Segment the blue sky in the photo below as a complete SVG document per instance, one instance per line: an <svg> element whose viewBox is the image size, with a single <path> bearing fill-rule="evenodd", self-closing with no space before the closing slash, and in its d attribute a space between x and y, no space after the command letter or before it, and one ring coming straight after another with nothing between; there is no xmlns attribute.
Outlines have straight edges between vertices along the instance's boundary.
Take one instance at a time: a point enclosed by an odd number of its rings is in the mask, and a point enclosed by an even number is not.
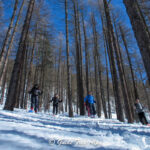
<svg viewBox="0 0 150 150"><path fill-rule="evenodd" d="M64 21L65 15L64 8L63 4L60 4L60 0L45 0L46 7L49 7L49 9L51 13L51 17L50 19L53 24L54 28L55 26L56 35L58 35L60 31L61 32L64 34L65 34L65 19ZM121 10L122 14L121 14L123 19L127 26L131 28L131 26L130 21L126 12L125 5L124 7L123 0L111 0L111 4L116 8L118 8L118 10ZM4 19L6 19L5 27L5 29L7 25L8 26L12 13L14 0L3 0L4 8ZM98 1L96 0L84 0L85 2L92 1ZM139 50L137 50L138 55L139 54Z"/></svg>
<svg viewBox="0 0 150 150"><path fill-rule="evenodd" d="M45 2L47 5L47 7L50 7L51 16L51 20L52 20L54 25L57 29L59 31L63 31L65 26L64 25L64 6L59 2L56 0L45 0ZM4 6L4 19L5 17L8 21L12 14L12 10L14 8L10 5L15 1L13 0L8 0L10 1L3 0ZM127 16L125 8L122 0L111 0L111 2L114 6L114 7L118 8L123 12L125 19L125 20L130 27L130 22L128 16ZM94 1L98 1L96 0L91 0ZM88 0L84 0L87 1L88 3Z"/></svg>
<svg viewBox="0 0 150 150"><path fill-rule="evenodd" d="M59 5L59 2L57 1L51 0L47 0L47 2L49 6L51 9L51 18L53 22L55 27L56 27L58 31L63 31L65 27L64 24L64 17L65 17L64 15L65 11L64 13L64 9L63 5ZM125 7L122 0L111 0L111 4L115 7L121 10L125 21L128 26L131 27L129 19L127 15ZM86 1L88 2L88 0L83 0ZM94 1L98 1L96 0L91 0Z"/></svg>

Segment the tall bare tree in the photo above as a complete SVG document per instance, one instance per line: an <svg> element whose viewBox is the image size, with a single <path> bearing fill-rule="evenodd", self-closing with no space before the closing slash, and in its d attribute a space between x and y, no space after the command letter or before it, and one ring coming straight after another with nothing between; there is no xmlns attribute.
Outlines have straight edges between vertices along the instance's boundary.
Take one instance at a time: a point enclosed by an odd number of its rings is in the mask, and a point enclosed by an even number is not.
<svg viewBox="0 0 150 150"><path fill-rule="evenodd" d="M66 49L67 63L67 88L68 96L67 97L69 105L69 117L73 117L73 113L72 102L71 83L70 68L70 62L69 58L70 60L69 53L69 44L68 29L68 2L69 1L65 0L65 17L66 31Z"/></svg>
<svg viewBox="0 0 150 150"><path fill-rule="evenodd" d="M94 43L93 52L94 68L95 84L95 88L94 90L96 94L97 109L97 113L98 117L101 117L101 101L99 93L99 88L98 84L97 84L99 80L98 77L98 70L100 66L98 66L98 58L99 60L98 55L98 43L97 38L98 38L96 34L97 34L96 28L95 25L96 24L94 14L92 14L91 17L92 26L93 30L93 41Z"/></svg>
<svg viewBox="0 0 150 150"><path fill-rule="evenodd" d="M131 122L129 123L133 122L133 118L131 108L132 104L131 106L132 103L130 103L131 101L129 92L127 84L127 82L125 74L122 56L121 52L121 48L119 43L118 32L116 24L116 20L114 19L114 15L113 17L115 30L116 32L116 38L113 30L113 27L111 33L112 33L113 39L114 50L116 55L117 66L118 66L119 75L121 83L121 87L124 101L126 116L128 120L128 122Z"/></svg>
<svg viewBox="0 0 150 150"><path fill-rule="evenodd" d="M84 18L84 14L82 11L81 15L82 19L83 30L84 36L84 41L85 55L85 61L86 75L86 90L88 94L89 92L89 64L88 66L89 61L89 57L88 46L87 31L85 30L87 30L85 24Z"/></svg>
<svg viewBox="0 0 150 150"><path fill-rule="evenodd" d="M16 94L18 87L18 82L19 82L18 80L21 76L21 72L24 59L25 58L26 42L29 28L32 14L34 6L35 0L30 0L28 5L28 9L26 15L26 16L23 27L22 32L20 39L17 55L15 60L15 64L14 65L12 74L9 87L7 98L4 109L6 110L10 110L13 111L16 103L16 98L17 100Z"/></svg>
<svg viewBox="0 0 150 150"><path fill-rule="evenodd" d="M76 53L76 62L77 78L77 92L78 100L80 108L80 115L84 115L84 100L83 102L84 96L83 82L82 69L82 54L81 43L80 22L79 13L78 6L78 2L73 0L74 14L74 19L75 33L75 37Z"/></svg>
<svg viewBox="0 0 150 150"><path fill-rule="evenodd" d="M11 32L13 27L13 23L15 18L18 6L18 2L20 1L16 0L15 1L14 8L10 23L7 31L5 39L3 44L2 49L0 53L0 69L2 69L3 63L5 59L5 54L7 51L7 46L9 41L10 35L11 37Z"/></svg>
<svg viewBox="0 0 150 150"><path fill-rule="evenodd" d="M132 80L133 81L134 95L135 99L139 97L137 89L135 82L134 74L133 70L133 66L131 60L131 58L129 52L127 43L124 30L123 29L121 25L119 25L119 30L120 28L121 35L124 45L126 51L129 64L131 72Z"/></svg>
<svg viewBox="0 0 150 150"><path fill-rule="evenodd" d="M135 37L137 41L143 60L144 64L147 74L149 82L150 85L150 82L150 51L150 33L147 25L142 12L140 8L137 0L123 0L125 6L132 25L132 28L134 32Z"/></svg>
<svg viewBox="0 0 150 150"><path fill-rule="evenodd" d="M3 67L2 68L1 67L2 71L0 75L0 85L2 83L5 76L6 76L6 72L8 63L8 59L10 55L12 46L13 44L14 39L16 31L17 31L18 24L20 19L21 13L22 15L23 8L25 1L26 0L23 0L20 8L18 13L16 22L12 33L10 41L6 54L6 59L5 59ZM1 58L4 59L4 58L5 57Z"/></svg>
<svg viewBox="0 0 150 150"><path fill-rule="evenodd" d="M106 0L103 0L105 13L107 25L107 36L109 45L109 49L108 52L109 58L111 65L111 70L112 74L111 72L113 83L114 91L115 99L116 107L117 119L121 121L124 121L123 112L121 100L120 96L119 87L118 81L118 77L116 69L116 66L114 58L114 48L113 39L112 32L113 28L111 20L110 15L108 4Z"/></svg>

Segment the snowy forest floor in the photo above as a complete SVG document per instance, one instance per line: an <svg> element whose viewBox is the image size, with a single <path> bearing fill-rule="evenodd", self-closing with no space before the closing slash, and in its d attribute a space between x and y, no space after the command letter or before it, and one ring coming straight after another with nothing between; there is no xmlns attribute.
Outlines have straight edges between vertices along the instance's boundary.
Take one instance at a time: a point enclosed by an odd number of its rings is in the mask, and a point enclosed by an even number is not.
<svg viewBox="0 0 150 150"><path fill-rule="evenodd" d="M33 113L29 113L24 110L15 109L13 112L5 111L0 108L0 150L4 149L5 150L57 150L93 150L91 149L100 150L150 150L150 127L137 124L132 124L122 123L114 119L91 118L80 116L76 116L73 118L69 118L66 114L62 115L55 116L55 117L51 114L38 113L38 114Z"/></svg>

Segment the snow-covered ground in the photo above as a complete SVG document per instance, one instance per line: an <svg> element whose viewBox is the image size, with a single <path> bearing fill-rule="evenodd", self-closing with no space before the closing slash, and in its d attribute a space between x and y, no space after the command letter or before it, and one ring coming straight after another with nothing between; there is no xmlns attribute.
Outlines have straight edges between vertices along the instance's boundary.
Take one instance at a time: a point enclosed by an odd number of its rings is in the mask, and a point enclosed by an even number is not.
<svg viewBox="0 0 150 150"><path fill-rule="evenodd" d="M55 117L51 114L38 113L38 114L26 112L25 110L16 110L12 112L6 111L0 109L0 150L75 150L86 150L84 149L93 150L91 149L100 150L150 150L150 127L137 124L133 124L121 123L115 119L109 120L96 118L92 118L76 116L74 118L70 118L65 115L59 115Z"/></svg>

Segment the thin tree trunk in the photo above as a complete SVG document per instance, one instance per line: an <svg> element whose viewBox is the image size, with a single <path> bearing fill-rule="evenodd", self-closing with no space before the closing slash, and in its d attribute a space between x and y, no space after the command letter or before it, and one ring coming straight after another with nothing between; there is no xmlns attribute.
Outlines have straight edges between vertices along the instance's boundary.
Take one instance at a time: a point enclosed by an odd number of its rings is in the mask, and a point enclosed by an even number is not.
<svg viewBox="0 0 150 150"><path fill-rule="evenodd" d="M124 44L127 55L128 60L131 72L132 82L133 82L134 94L135 99L139 98L138 91L137 93L137 88L135 84L134 74L131 60L128 48L127 41L126 41L124 32L120 24L119 26L120 30L122 39Z"/></svg>
<svg viewBox="0 0 150 150"><path fill-rule="evenodd" d="M6 68L6 73L5 77L4 77L2 82L1 85L1 93L0 100L0 104L3 104L5 95L6 88L7 82L6 83L7 75L7 70Z"/></svg>
<svg viewBox="0 0 150 150"><path fill-rule="evenodd" d="M82 14L82 22L84 35L84 39L85 53L85 57L86 71L86 85L87 95L89 92L89 68L88 64L89 60L88 44L87 38L86 27L85 26L83 12Z"/></svg>
<svg viewBox="0 0 150 150"><path fill-rule="evenodd" d="M81 43L80 33L80 29L79 25L80 27L79 21L78 10L77 6L78 4L73 0L74 8L74 15L75 35L76 51L76 62L77 78L77 93L78 97L77 99L79 103L80 109L80 115L84 115L84 102L83 100L84 98L83 93L84 95L83 84L82 69L82 61L81 50L81 46L80 41Z"/></svg>
<svg viewBox="0 0 150 150"><path fill-rule="evenodd" d="M8 63L8 59L11 52L12 45L14 40L15 34L17 29L21 14L22 14L22 12L25 0L23 0L23 1L20 8L17 18L13 31L10 41L7 51L6 56L6 60L4 62L4 66L2 67L2 71L0 75L0 86L1 84L1 83L3 80L6 74L7 67Z"/></svg>
<svg viewBox="0 0 150 150"><path fill-rule="evenodd" d="M79 10L78 1L77 3L77 18L78 32L79 47L79 52L80 60L79 58L80 64L80 100L79 98L80 102L79 100L80 108L80 115L84 115L85 112L84 107L84 94L83 79L83 59L82 44L81 34L80 25L80 17Z"/></svg>
<svg viewBox="0 0 150 150"><path fill-rule="evenodd" d="M98 1L100 14L101 18L103 31L104 45L105 53L106 67L107 82L107 93L108 107L108 115L109 119L112 118L111 109L110 99L109 90L109 79L108 66L107 53L107 49L109 49L106 37L106 33L104 32L106 32L104 26L104 18L103 20L104 16L104 12L103 14L101 8L99 1L99 0ZM111 64L110 65L111 67Z"/></svg>
<svg viewBox="0 0 150 150"><path fill-rule="evenodd" d="M67 0L65 0L65 17L66 31L66 49L67 63L67 89L68 95L67 99L68 97L69 107L69 117L73 117L73 113L72 102L72 97L71 84L70 69L70 62L69 58L70 60L69 53L69 46L68 31L68 4Z"/></svg>
<svg viewBox="0 0 150 150"><path fill-rule="evenodd" d="M15 18L18 5L18 0L15 0L15 3L13 13L11 19L10 24L7 31L5 39L3 45L0 55L0 69L2 69L3 63L3 62L5 59L5 54L7 50L7 47L11 33L13 27L13 23Z"/></svg>
<svg viewBox="0 0 150 150"><path fill-rule="evenodd" d="M95 47L94 45L96 59L98 64L98 68L99 76L100 86L101 100L99 103L101 103L102 100L102 104L105 118L108 118L107 112L106 105L105 97L103 84L102 77L102 69L100 68L102 68L100 55L98 51L98 39L96 27L96 24L94 16L93 17L93 24L92 22L93 26L93 31L94 43Z"/></svg>
<svg viewBox="0 0 150 150"><path fill-rule="evenodd" d="M106 69L107 83L107 93L108 107L108 118L111 119L112 118L111 109L110 99L109 88L109 78L108 65L107 55L106 44L107 44L105 40L104 42L105 54L106 65ZM108 46L107 45L107 47L108 47Z"/></svg>
<svg viewBox="0 0 150 150"><path fill-rule="evenodd" d="M99 68L98 63L98 56L97 58L98 54L98 47L97 43L98 45L97 41L97 37L96 33L97 34L95 30L95 23L96 25L95 21L94 14L91 15L91 20L93 31L93 39L94 43L93 52L94 68L95 83L96 100L97 104L97 113L98 117L101 117L101 102L98 89L98 66Z"/></svg>

